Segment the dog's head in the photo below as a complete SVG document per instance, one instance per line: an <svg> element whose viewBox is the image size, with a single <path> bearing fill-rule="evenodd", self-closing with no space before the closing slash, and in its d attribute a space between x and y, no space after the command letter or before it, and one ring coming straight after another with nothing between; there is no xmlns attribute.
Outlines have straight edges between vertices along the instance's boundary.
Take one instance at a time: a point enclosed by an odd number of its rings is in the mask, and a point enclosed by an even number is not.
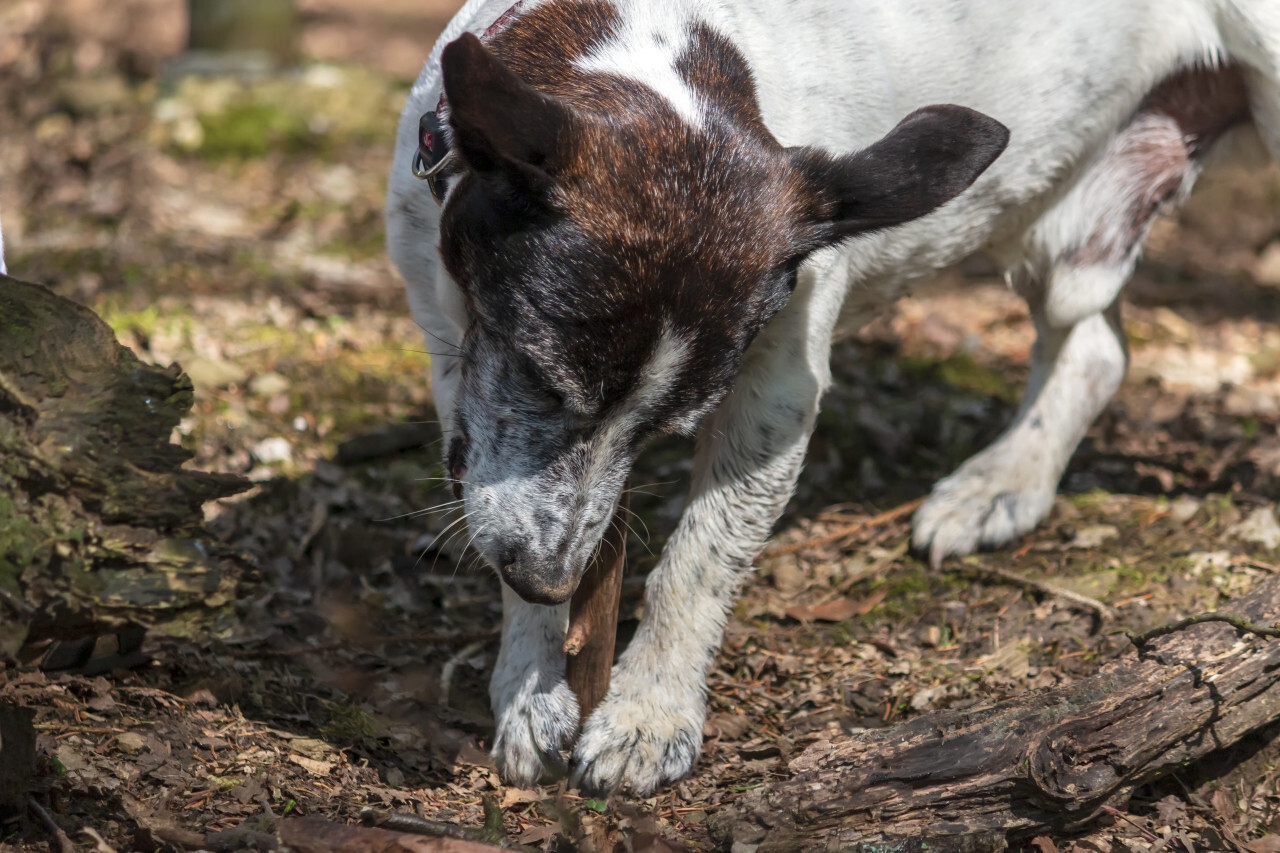
<svg viewBox="0 0 1280 853"><path fill-rule="evenodd" d="M872 147L848 157L780 146L760 122L749 72L730 44L707 30L699 33L677 69L704 100L705 120L692 124L646 86L607 75L589 75L542 57L501 60L472 35L447 46L442 61L452 143L464 166L446 200L441 226L441 256L465 295L470 321L462 342L462 373L446 451L449 474L461 487L474 545L516 591L530 602L557 603L570 598L609 520L639 446L658 433L688 433L726 396L747 346L795 289L797 268L810 252L852 236L923 216L964 190L1001 153L1008 134L997 122L959 106L918 110Z"/></svg>

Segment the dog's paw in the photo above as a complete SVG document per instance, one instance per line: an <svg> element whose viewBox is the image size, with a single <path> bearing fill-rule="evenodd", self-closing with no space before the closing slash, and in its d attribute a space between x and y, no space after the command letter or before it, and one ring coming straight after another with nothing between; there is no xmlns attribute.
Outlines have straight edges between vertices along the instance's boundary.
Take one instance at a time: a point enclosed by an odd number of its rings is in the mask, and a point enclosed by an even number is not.
<svg viewBox="0 0 1280 853"><path fill-rule="evenodd" d="M663 785L676 781L689 773L700 755L705 714L705 697L695 690L689 695L673 695L664 691L659 683L649 678L632 690L617 673L609 694L588 718L574 750L571 783L586 792L604 796L623 790L638 796L647 796Z"/></svg>
<svg viewBox="0 0 1280 853"><path fill-rule="evenodd" d="M938 482L924 505L916 512L913 522L913 545L917 550L928 553L931 562L936 568L946 556L969 554L980 548L1001 545L1033 529L1052 507L1056 490L1056 478L1048 481L1038 472L1021 471L1017 465L1010 467L991 465L982 455L971 460L950 476Z"/></svg>
<svg viewBox="0 0 1280 853"><path fill-rule="evenodd" d="M510 784L524 787L563 777L567 771L567 760L578 730L580 714L577 699L562 677L547 690L519 691L496 712L497 731L491 753L503 779Z"/></svg>

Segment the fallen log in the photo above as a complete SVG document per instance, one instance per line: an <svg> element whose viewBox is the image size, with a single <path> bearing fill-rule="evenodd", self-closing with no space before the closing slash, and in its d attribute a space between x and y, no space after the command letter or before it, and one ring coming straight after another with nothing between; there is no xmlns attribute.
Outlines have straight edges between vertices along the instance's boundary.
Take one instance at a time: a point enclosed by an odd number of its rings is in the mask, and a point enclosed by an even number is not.
<svg viewBox="0 0 1280 853"><path fill-rule="evenodd" d="M166 368L144 363L117 342L112 330L91 311L38 286L0 275L0 660L11 657L26 643L115 633L130 626L156 626L169 633L187 634L207 626L232 603L245 568L237 556L207 537L203 527L203 503L244 490L249 484L239 477L191 471L181 467L193 454L170 442L170 433L194 403L192 383L176 364Z"/></svg>
<svg viewBox="0 0 1280 853"><path fill-rule="evenodd" d="M712 833L737 853L780 853L784 851L953 851L1004 850L1009 843L1036 835L1070 832L1086 827L1108 806L1121 807L1137 787L1237 741L1280 717L1280 644L1220 623L1204 623L1155 639L1091 677L1070 685L958 711L934 711L897 726L811 746L789 764L789 778L748 793L711 820ZM1222 610L1266 627L1280 619L1280 577L1273 577Z"/></svg>

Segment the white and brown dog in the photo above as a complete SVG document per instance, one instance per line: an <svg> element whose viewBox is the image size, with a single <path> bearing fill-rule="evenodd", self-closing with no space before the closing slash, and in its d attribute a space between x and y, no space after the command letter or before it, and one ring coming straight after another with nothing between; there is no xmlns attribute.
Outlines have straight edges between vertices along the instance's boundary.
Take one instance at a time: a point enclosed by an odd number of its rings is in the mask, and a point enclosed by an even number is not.
<svg viewBox="0 0 1280 853"><path fill-rule="evenodd" d="M433 389L446 434L447 468L463 501L474 545L504 581L504 635L490 690L498 729L493 750L507 780L526 784L569 763L586 789L647 792L688 773L700 753L707 674L737 590L792 492L824 388L833 335L862 325L930 271L986 247L1030 303L1038 334L1026 398L1007 432L938 485L915 519L914 542L936 559L1007 541L1033 528L1049 509L1068 457L1125 374L1127 355L1117 302L1156 210L1187 192L1207 154L1227 137L1253 136L1280 157L1280 3L1275 0L522 0L471 0L445 31L409 98L399 127L387 209L389 247L433 352ZM567 604L645 439L664 432L698 433L690 503L648 581L644 620L614 670L609 696L581 726L575 698L562 680Z"/></svg>

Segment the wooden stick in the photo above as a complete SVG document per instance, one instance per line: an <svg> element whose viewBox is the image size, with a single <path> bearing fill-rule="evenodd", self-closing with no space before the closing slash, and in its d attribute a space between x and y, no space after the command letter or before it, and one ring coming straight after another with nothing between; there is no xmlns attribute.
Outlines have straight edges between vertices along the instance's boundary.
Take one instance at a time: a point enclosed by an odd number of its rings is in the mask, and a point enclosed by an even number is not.
<svg viewBox="0 0 1280 853"><path fill-rule="evenodd" d="M593 556L580 584L571 601L569 626L563 648L566 657L566 681L578 698L581 717L584 721L608 692L614 653L625 557L627 530L625 516L629 509L629 482L624 488L613 518Z"/></svg>

